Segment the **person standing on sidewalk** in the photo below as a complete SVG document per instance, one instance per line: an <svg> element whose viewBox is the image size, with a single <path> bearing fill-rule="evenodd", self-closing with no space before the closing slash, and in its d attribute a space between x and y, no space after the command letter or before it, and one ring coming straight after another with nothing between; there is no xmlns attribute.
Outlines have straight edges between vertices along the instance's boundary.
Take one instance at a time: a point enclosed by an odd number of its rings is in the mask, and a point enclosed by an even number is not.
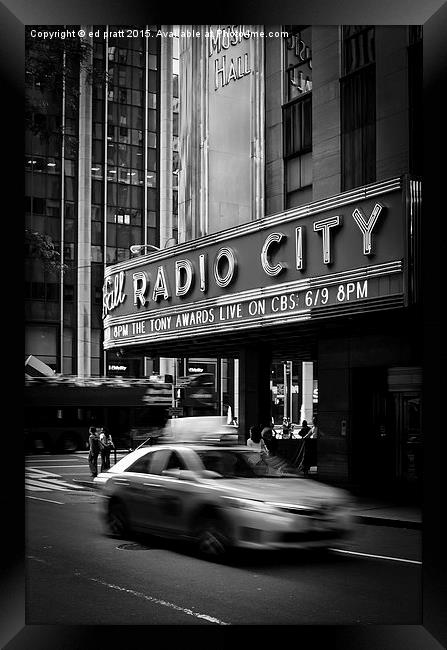
<svg viewBox="0 0 447 650"><path fill-rule="evenodd" d="M101 458L101 466L100 471L102 472L110 469L110 453L114 446L112 438L107 429L103 428L99 436L99 443Z"/></svg>
<svg viewBox="0 0 447 650"><path fill-rule="evenodd" d="M277 451L277 445L278 443L273 431L272 426L267 425L262 427L261 436L264 441L268 451L271 456L275 456Z"/></svg>
<svg viewBox="0 0 447 650"><path fill-rule="evenodd" d="M268 455L268 450L264 441L261 435L261 431L259 426L253 425L255 426L250 427L250 437L246 443L248 447L259 452L259 460L261 460L261 457Z"/></svg>
<svg viewBox="0 0 447 650"><path fill-rule="evenodd" d="M88 460L91 474L92 478L96 477L98 473L98 458L100 451L100 446L99 435L98 431L96 427L90 427L89 432L90 432L89 439L89 451Z"/></svg>
<svg viewBox="0 0 447 650"><path fill-rule="evenodd" d="M305 476L307 476L310 468L312 464L312 445L310 440L311 434L311 429L308 425L306 420L303 420L301 429L299 433L303 441L303 447L302 468Z"/></svg>

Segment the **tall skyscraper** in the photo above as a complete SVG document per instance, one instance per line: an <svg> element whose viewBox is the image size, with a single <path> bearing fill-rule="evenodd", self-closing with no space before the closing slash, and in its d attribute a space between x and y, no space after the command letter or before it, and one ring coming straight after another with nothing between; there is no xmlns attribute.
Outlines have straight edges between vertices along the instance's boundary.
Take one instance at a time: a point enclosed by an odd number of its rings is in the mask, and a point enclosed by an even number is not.
<svg viewBox="0 0 447 650"><path fill-rule="evenodd" d="M78 38L79 26L69 26L75 36L50 42L38 37L43 27L27 28L26 70L27 124L25 142L25 224L30 244L25 260L25 316L26 326L25 355L33 354L63 374L99 375L116 373L139 376L149 369L142 355L118 363L114 355L107 356L102 349L102 289L105 266L131 257L130 246L142 245L141 252L175 243L177 236L178 103L178 47L176 38L161 39L158 34L159 26L130 27L133 38L128 38L126 26L84 26L85 38ZM51 251L51 245L59 255L60 269L43 262L42 256Z"/></svg>

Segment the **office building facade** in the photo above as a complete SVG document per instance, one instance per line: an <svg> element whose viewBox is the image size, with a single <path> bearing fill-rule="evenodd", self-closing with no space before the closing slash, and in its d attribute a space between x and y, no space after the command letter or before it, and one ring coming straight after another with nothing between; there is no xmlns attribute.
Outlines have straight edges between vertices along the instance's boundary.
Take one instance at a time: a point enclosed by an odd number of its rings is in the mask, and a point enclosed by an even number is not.
<svg viewBox="0 0 447 650"><path fill-rule="evenodd" d="M140 376L147 372L158 371L157 364L140 356L123 359L118 355L105 355L102 343L102 287L105 266L131 257L130 247L140 245L163 247L177 242L178 98L178 38L161 39L157 36L160 26L127 27L113 26L86 26L84 39L77 38L78 30L72 26L75 37L50 43L38 37L42 28L27 27L27 119L25 139L25 225L28 234L36 232L49 237L60 257L62 271L42 264L42 258L29 250L25 252L25 355L33 354L62 374Z"/></svg>

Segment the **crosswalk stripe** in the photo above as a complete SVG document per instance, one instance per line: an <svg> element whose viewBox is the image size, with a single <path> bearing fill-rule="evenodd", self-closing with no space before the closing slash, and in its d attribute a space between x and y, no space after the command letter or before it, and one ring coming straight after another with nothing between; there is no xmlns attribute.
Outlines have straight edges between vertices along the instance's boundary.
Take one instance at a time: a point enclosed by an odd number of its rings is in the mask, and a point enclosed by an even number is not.
<svg viewBox="0 0 447 650"><path fill-rule="evenodd" d="M29 484L29 482L27 481L25 481L25 487L30 490L33 491L48 491L48 489L46 488L39 487Z"/></svg>
<svg viewBox="0 0 447 650"><path fill-rule="evenodd" d="M52 500L35 497L28 495L26 495L28 498L38 500L52 503L61 505L65 505L63 504L65 503Z"/></svg>
<svg viewBox="0 0 447 650"><path fill-rule="evenodd" d="M66 487L68 489L81 490L85 489L81 486L80 486L63 481L58 479L54 479L49 478L43 480L48 484L55 484L57 485Z"/></svg>
<svg viewBox="0 0 447 650"><path fill-rule="evenodd" d="M46 489L73 490L79 490L83 491L85 487L65 482L55 475L54 474L55 478L35 476L31 475L26 475L25 480L25 485L29 485L42 486Z"/></svg>
<svg viewBox="0 0 447 650"><path fill-rule="evenodd" d="M51 490L68 491L85 491L85 487L64 481L60 475L32 467L25 469L25 486L30 490L34 490L47 491Z"/></svg>
<svg viewBox="0 0 447 650"><path fill-rule="evenodd" d="M88 463L81 463L83 464L72 465L68 465L48 466L42 465L42 467L48 467L48 469L74 469L72 468L78 469L89 468ZM36 471L43 472L44 474L43 470L37 470L34 465L27 465L26 469L28 470L26 471Z"/></svg>
<svg viewBox="0 0 447 650"><path fill-rule="evenodd" d="M26 474L36 474L39 478L40 476L45 477L57 477L60 475L53 473L48 472L41 470L39 470L35 468L31 468L26 470Z"/></svg>
<svg viewBox="0 0 447 650"><path fill-rule="evenodd" d="M32 479L26 479L28 480L24 483L27 485L45 488L48 490L54 490L67 491L67 488L65 487L53 484L48 484L41 480L37 481Z"/></svg>

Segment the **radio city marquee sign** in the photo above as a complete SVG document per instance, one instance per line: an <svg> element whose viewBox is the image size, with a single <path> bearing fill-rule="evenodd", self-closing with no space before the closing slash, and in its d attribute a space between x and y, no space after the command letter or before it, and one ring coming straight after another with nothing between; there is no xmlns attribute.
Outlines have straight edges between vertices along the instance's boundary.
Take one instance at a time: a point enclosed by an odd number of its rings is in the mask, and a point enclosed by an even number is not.
<svg viewBox="0 0 447 650"><path fill-rule="evenodd" d="M196 336L325 318L371 310L398 307L405 305L409 202L400 179L372 185L208 236L107 268L103 291L103 312L106 349L139 343L153 343Z"/></svg>

